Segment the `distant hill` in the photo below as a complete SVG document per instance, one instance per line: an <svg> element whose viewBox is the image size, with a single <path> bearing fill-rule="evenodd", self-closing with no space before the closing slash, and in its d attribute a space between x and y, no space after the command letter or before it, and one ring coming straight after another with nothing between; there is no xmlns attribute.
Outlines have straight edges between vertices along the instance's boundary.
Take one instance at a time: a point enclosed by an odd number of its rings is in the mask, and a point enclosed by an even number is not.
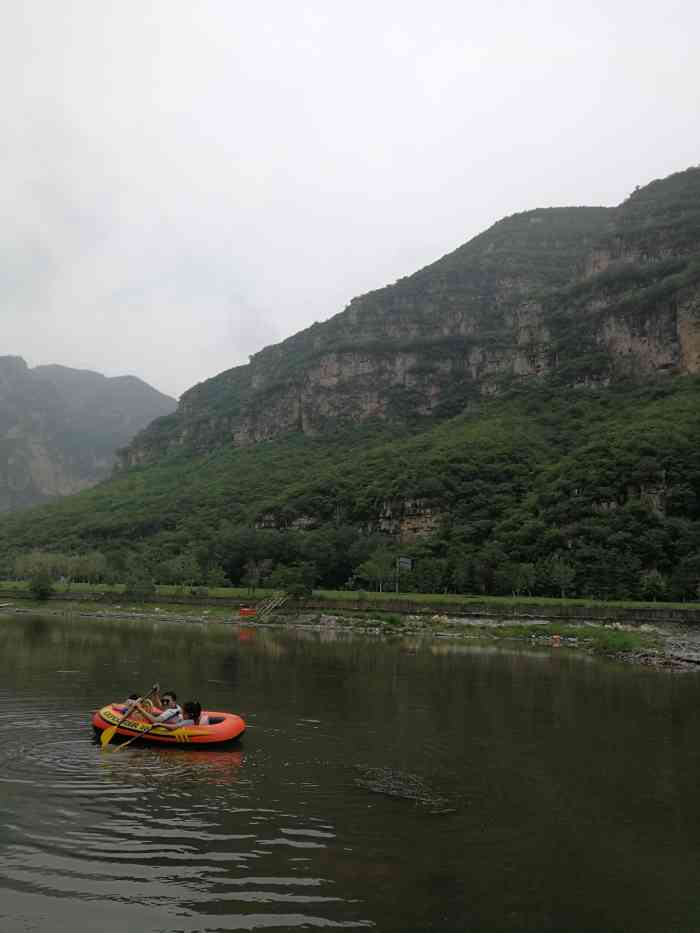
<svg viewBox="0 0 700 933"><path fill-rule="evenodd" d="M700 180L700 168L692 168L638 189L618 208L581 207L534 210L508 217L422 271L355 300L341 313L255 355L250 361L189 389L174 412L150 423L120 455L121 468L110 481L55 505L0 520L0 563L9 571L17 555L35 548L71 552L100 551L115 576L136 573L164 582L261 579L280 586L299 580L329 587L393 585L397 555L413 557L413 569L402 576L401 588L436 591L694 599L700 594Z"/></svg>
<svg viewBox="0 0 700 933"><path fill-rule="evenodd" d="M44 365L30 369L20 356L2 356L0 360L0 511L17 509L73 493L95 484L109 475L114 465L116 450L126 444L153 419L173 411L177 403L133 376L107 378L99 373L56 365Z"/></svg>
<svg viewBox="0 0 700 933"><path fill-rule="evenodd" d="M126 464L151 462L177 447L201 452L232 443L241 446L296 431L314 436L341 422L350 424L372 419L407 422L454 415L475 400L500 394L534 379L560 385L601 386L630 377L643 378L700 371L700 323L696 314L700 273L700 169L694 168L636 190L619 208L581 207L534 210L508 217L437 262L394 284L354 299L343 312L253 356L249 364L226 371L184 393L177 414L154 424L136 439L124 458Z"/></svg>

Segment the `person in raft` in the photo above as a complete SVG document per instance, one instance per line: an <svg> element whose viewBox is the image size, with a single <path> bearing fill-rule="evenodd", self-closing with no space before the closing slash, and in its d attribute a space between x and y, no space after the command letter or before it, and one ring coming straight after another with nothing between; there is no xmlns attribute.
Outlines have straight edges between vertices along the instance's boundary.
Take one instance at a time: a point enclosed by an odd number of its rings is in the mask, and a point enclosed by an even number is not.
<svg viewBox="0 0 700 933"><path fill-rule="evenodd" d="M174 691L167 691L162 694L159 705L161 712L157 714L138 703L135 705L135 709L145 718L150 722L157 725L167 725L172 721L176 721L182 718L182 709L177 703L177 698Z"/></svg>
<svg viewBox="0 0 700 933"><path fill-rule="evenodd" d="M149 693L142 699L141 695L136 693L132 693L120 704L115 704L114 708L119 712L131 714L137 705L137 701L141 701L146 710L152 711L153 706L161 707L162 703L160 696L160 688L159 684L154 684Z"/></svg>
<svg viewBox="0 0 700 933"><path fill-rule="evenodd" d="M192 726L200 724L200 719L202 711L201 704L197 701L189 701L183 704L183 717L178 721L170 721L164 724L169 728L178 728Z"/></svg>
<svg viewBox="0 0 700 933"><path fill-rule="evenodd" d="M172 730L196 725L200 724L200 718L202 711L201 704L197 701L189 701L184 704L180 714L164 720L159 717L152 718L151 721L156 725L160 725ZM165 702L166 695L162 698ZM178 711L181 708L177 707Z"/></svg>
<svg viewBox="0 0 700 933"><path fill-rule="evenodd" d="M122 713L128 713L133 709L140 697L137 693L131 693L121 704L114 704L114 709Z"/></svg>

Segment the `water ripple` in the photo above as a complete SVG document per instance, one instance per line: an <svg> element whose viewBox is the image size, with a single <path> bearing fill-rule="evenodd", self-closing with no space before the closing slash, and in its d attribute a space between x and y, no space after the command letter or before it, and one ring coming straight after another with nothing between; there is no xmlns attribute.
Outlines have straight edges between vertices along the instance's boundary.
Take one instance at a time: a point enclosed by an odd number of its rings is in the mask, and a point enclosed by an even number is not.
<svg viewBox="0 0 700 933"><path fill-rule="evenodd" d="M59 931L71 929L69 916L81 916L80 927L99 929L106 933L127 928L163 933L304 928L355 928L371 926L367 921L351 919L354 910L339 892L327 890L332 882L311 872L311 860L292 857L296 851L324 852L337 836L324 817L274 806L274 795L257 797L253 777L266 767L263 757L251 759L249 775L243 748L211 751L149 748L105 749L93 742L84 716L68 708L44 705L13 707L12 698L0 717L0 782L3 786L3 801L0 805L0 837L4 855L1 878L0 930L10 929L3 918L26 916L26 929ZM277 874L250 871L258 863L288 869ZM298 792L313 796L316 786L309 782ZM99 919L90 927L91 910L100 908ZM133 905L139 905L138 920L132 915Z"/></svg>

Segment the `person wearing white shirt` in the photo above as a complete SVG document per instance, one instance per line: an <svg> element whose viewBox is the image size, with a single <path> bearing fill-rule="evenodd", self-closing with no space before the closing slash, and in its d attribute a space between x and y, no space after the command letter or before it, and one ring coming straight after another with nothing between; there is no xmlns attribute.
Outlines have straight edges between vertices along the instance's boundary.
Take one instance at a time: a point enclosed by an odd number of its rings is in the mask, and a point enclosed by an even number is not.
<svg viewBox="0 0 700 933"><path fill-rule="evenodd" d="M161 702L162 706L161 712L157 714L144 708L141 704L137 704L136 708L142 715L145 719L154 724L166 724L172 720L176 721L182 718L182 708L178 705L176 695L174 691L167 691L162 694Z"/></svg>

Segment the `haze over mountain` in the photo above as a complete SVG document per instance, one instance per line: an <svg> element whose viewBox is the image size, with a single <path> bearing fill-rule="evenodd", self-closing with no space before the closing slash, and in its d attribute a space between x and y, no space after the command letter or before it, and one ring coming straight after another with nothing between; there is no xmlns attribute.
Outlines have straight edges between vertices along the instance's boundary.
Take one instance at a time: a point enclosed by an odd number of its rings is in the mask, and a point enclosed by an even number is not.
<svg viewBox="0 0 700 933"><path fill-rule="evenodd" d="M15 509L73 493L93 485L109 475L114 465L116 451L154 418L172 411L177 402L133 376L107 378L99 373L56 365L45 365L30 369L20 356L2 356L0 360L0 510Z"/></svg>
<svg viewBox="0 0 700 933"><path fill-rule="evenodd" d="M380 586L400 552L416 558L405 588L495 593L517 591L627 597L643 595L695 598L700 580L700 168L695 167L637 189L619 208L577 207L527 211L506 218L448 255L392 286L359 297L339 314L255 355L251 361L195 386L183 395L176 412L153 421L120 456L121 470L110 482L41 511L0 521L0 558L9 568L18 552L36 547L71 551L100 550L116 576L137 572L163 582L248 577L252 561L278 586L299 578L318 585L341 586L349 579Z"/></svg>

